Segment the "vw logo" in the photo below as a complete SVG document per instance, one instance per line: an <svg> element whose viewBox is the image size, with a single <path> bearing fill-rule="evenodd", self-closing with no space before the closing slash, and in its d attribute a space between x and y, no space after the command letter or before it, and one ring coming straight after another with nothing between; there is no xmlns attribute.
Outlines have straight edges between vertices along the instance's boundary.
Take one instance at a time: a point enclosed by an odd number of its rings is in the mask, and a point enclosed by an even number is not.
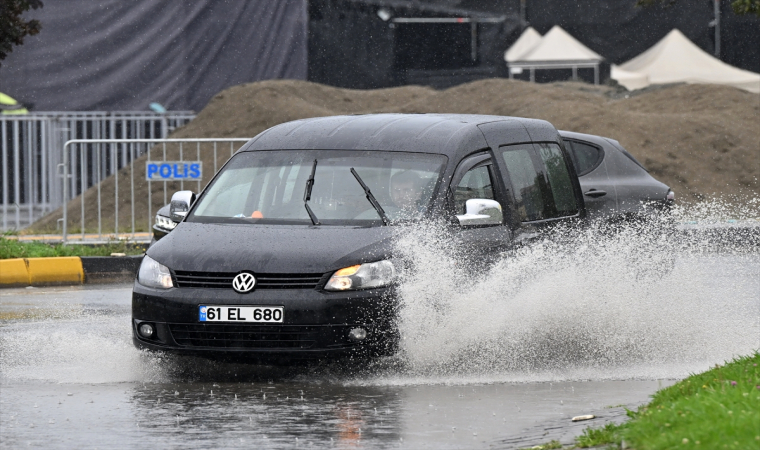
<svg viewBox="0 0 760 450"><path fill-rule="evenodd" d="M252 290L256 284L256 280L253 274L245 272L239 274L234 277L232 282L232 286L235 291L239 293L246 293Z"/></svg>

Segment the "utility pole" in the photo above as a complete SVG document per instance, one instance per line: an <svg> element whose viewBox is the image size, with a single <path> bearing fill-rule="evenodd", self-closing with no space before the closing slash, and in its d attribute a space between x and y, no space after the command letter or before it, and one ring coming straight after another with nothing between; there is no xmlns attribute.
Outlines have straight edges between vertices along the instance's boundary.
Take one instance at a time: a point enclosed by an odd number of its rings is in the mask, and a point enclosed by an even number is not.
<svg viewBox="0 0 760 450"><path fill-rule="evenodd" d="M520 0L520 12L521 28L523 28L524 29L527 25L527 21L526 6L527 0Z"/></svg>
<svg viewBox="0 0 760 450"><path fill-rule="evenodd" d="M720 0L714 0L714 18L713 25L715 29L715 43L714 52L716 57L720 60L721 48L720 50L721 45L720 43L721 39L720 32L720 15L721 17L720 8Z"/></svg>

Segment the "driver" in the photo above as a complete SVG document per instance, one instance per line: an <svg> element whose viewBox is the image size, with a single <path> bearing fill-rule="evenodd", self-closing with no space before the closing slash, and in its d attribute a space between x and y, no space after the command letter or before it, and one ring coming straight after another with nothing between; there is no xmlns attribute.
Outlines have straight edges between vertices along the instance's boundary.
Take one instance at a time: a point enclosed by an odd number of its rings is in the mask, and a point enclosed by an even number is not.
<svg viewBox="0 0 760 450"><path fill-rule="evenodd" d="M391 177L390 190L390 198L392 203L385 210L391 220L405 220L418 218L425 211L425 206L420 204L420 202L423 192L423 180L418 173L412 170L406 170L396 173Z"/></svg>
<svg viewBox="0 0 760 450"><path fill-rule="evenodd" d="M421 191L420 186L422 180L416 172L408 170L394 174L391 178L391 185L390 196L394 206L405 213L410 214L417 212L419 208L418 202L420 198Z"/></svg>
<svg viewBox="0 0 760 450"><path fill-rule="evenodd" d="M390 180L390 202L381 200L380 204L388 217L392 221L408 219L413 219L420 215L423 211L419 204L420 198L422 194L422 178L415 172L411 170L405 170L397 173L392 176ZM378 217L377 213L374 209L370 209L355 217L357 219L375 219Z"/></svg>

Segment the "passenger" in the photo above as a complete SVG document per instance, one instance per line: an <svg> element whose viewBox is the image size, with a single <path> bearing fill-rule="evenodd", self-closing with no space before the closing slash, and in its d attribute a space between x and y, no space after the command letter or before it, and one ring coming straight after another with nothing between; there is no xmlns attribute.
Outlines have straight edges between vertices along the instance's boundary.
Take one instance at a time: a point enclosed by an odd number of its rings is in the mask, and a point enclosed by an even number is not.
<svg viewBox="0 0 760 450"><path fill-rule="evenodd" d="M419 206L418 202L420 198L421 190L421 179L417 173L413 171L407 170L408 171L398 172L391 177L391 185L390 196L394 206L399 210L407 214L415 213L419 211Z"/></svg>

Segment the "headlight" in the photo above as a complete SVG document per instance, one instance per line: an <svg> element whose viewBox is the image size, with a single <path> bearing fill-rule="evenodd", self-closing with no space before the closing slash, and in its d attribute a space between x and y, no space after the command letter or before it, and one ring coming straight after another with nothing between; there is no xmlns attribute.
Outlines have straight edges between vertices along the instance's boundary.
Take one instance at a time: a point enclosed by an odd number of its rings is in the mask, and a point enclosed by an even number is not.
<svg viewBox="0 0 760 450"><path fill-rule="evenodd" d="M331 291L353 290L383 287L389 285L393 280L395 276L395 270L393 264L387 260L372 263L368 263L346 267L335 272L326 284L325 289Z"/></svg>
<svg viewBox="0 0 760 450"><path fill-rule="evenodd" d="M173 221L169 218L161 215L156 215L155 223L157 227L168 230L172 230L176 227L177 223Z"/></svg>
<svg viewBox="0 0 760 450"><path fill-rule="evenodd" d="M170 272L168 268L146 255L143 258L138 274L138 282L143 285L149 287L161 289L173 288L173 284Z"/></svg>

